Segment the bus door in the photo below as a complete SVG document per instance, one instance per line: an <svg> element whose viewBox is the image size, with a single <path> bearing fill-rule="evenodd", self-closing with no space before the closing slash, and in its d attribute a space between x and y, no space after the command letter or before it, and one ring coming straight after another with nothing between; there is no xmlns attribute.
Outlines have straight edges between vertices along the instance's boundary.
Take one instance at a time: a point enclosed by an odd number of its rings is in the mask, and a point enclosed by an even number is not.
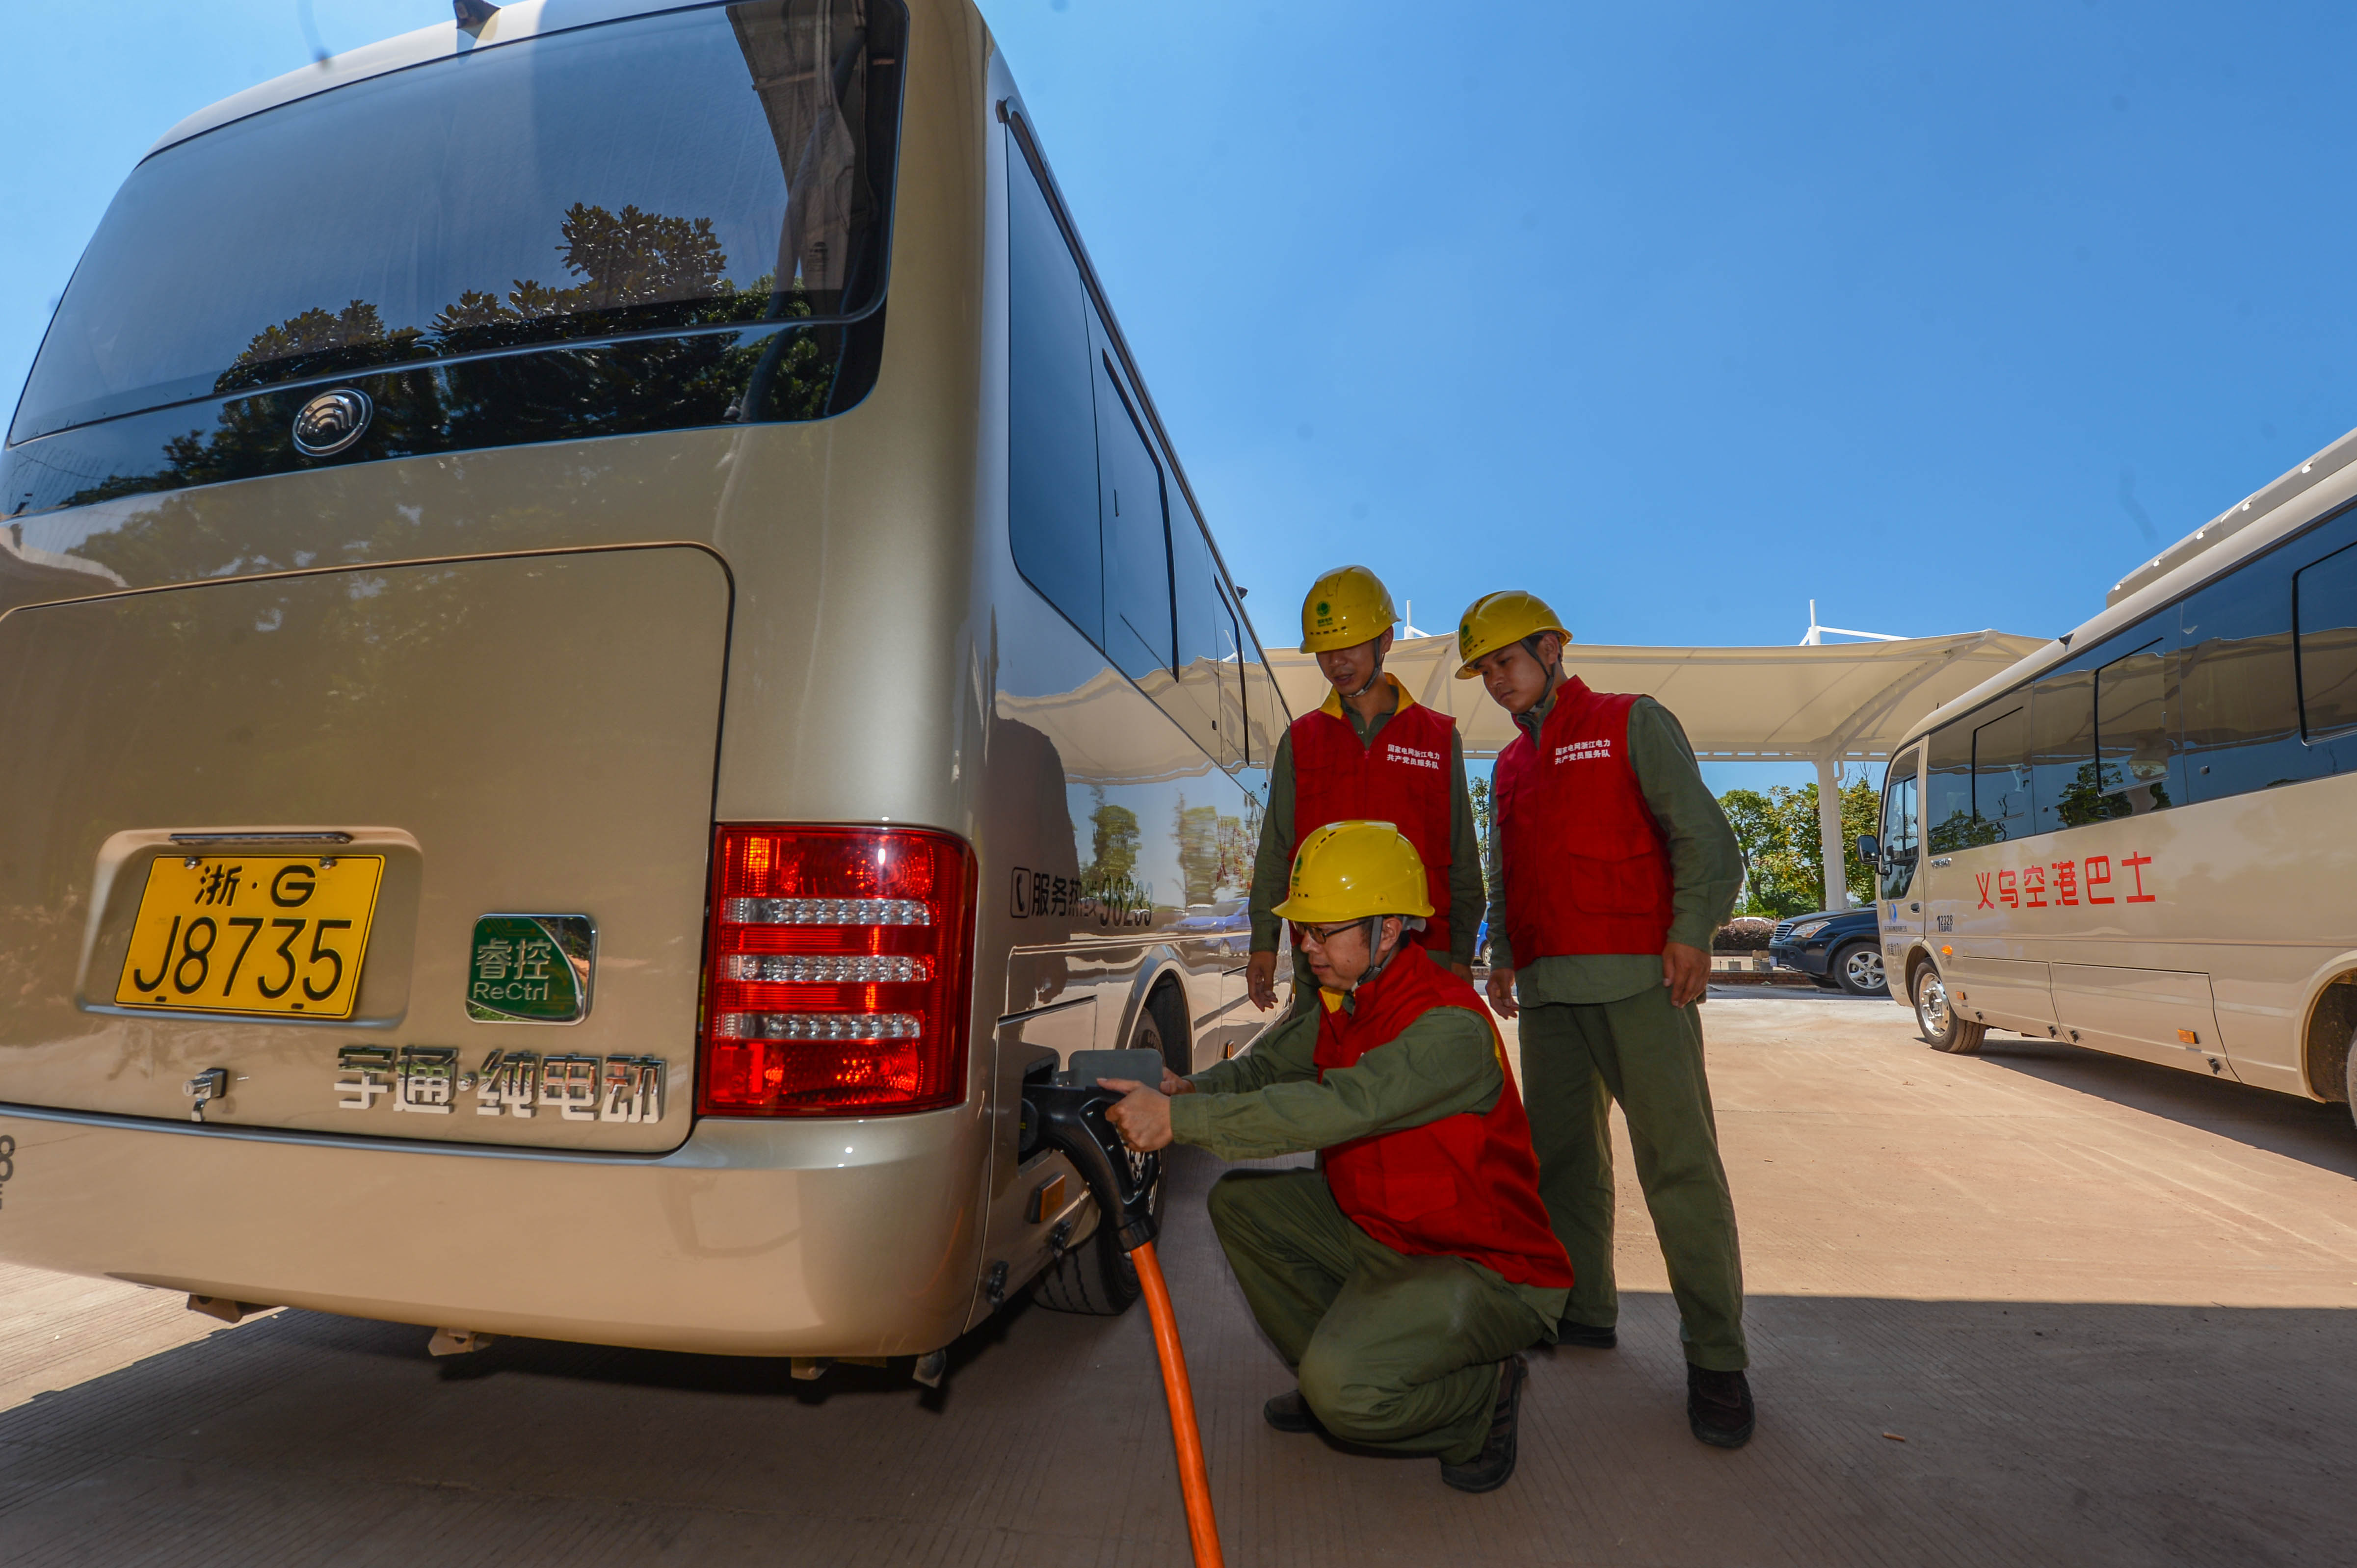
<svg viewBox="0 0 2357 1568"><path fill-rule="evenodd" d="M1887 972L1897 975L1912 939L1922 934L1924 889L1918 885L1921 843L1919 779L1921 750L1912 747L1892 761L1887 771L1882 802L1878 894L1878 921ZM1905 988L1894 983L1893 995Z"/></svg>

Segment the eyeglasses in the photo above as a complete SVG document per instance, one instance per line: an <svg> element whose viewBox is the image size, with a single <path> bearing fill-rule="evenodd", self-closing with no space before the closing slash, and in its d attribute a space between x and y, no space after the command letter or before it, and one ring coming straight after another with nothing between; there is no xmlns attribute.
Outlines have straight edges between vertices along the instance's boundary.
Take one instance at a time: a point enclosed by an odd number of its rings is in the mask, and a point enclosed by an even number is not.
<svg viewBox="0 0 2357 1568"><path fill-rule="evenodd" d="M1322 927L1301 926L1297 928L1306 946L1314 945L1323 950L1337 937L1346 932L1361 929L1364 921L1355 920Z"/></svg>

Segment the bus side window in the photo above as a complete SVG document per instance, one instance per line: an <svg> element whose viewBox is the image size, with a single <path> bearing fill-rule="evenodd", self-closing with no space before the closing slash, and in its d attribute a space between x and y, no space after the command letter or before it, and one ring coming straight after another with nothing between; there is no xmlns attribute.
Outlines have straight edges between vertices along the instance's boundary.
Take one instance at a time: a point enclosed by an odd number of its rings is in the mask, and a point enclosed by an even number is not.
<svg viewBox="0 0 2357 1568"><path fill-rule="evenodd" d="M2182 739L2186 783L2193 800L2217 799L2309 777L2312 760L2301 742L2292 623L2290 564L2284 551L2259 557L2192 594L2179 607L2182 654Z"/></svg>
<svg viewBox="0 0 2357 1568"><path fill-rule="evenodd" d="M1126 674L1142 682L1174 667L1171 555L1163 470L1131 396L1112 362L1109 334L1099 319L1095 324L1098 381L1097 417L1105 651Z"/></svg>
<svg viewBox="0 0 2357 1568"><path fill-rule="evenodd" d="M1008 293L1009 296L1008 522L1013 554L1020 573L1097 646L1105 638L1101 560L1096 413L1086 302L1076 263L1029 166L1010 137L1008 145Z"/></svg>
<svg viewBox="0 0 2357 1568"><path fill-rule="evenodd" d="M1918 754L1911 750L1892 763L1887 778L1881 821L1881 843L1886 869L1881 878L1880 894L1885 900L1906 897L1915 874L1918 857Z"/></svg>
<svg viewBox="0 0 2357 1568"><path fill-rule="evenodd" d="M1223 736L1231 733L1230 714L1232 711L1232 742L1229 758L1232 766L1249 767L1254 757L1251 743L1252 701L1247 692L1245 677L1248 657L1237 611L1223 584L1214 584L1217 589L1220 634L1224 640L1222 661L1229 669L1222 682ZM1233 703L1232 711L1223 704Z"/></svg>
<svg viewBox="0 0 2357 1568"><path fill-rule="evenodd" d="M2030 770L2036 813L2034 832L2050 832L2101 820L2094 751L2094 685L2093 670L2082 663L2055 671L2033 683L2029 693Z"/></svg>
<svg viewBox="0 0 2357 1568"><path fill-rule="evenodd" d="M2172 784L2174 738L2178 728L2177 702L2165 640L2156 639L2100 667L2095 673L2095 730L2098 794L2093 813L2101 819L2139 815L2169 808L2182 800L2182 789Z"/></svg>
<svg viewBox="0 0 2357 1568"><path fill-rule="evenodd" d="M2302 726L2308 740L2314 741L2357 727L2357 546L2348 546L2299 571L2295 577L2295 635Z"/></svg>
<svg viewBox="0 0 2357 1568"><path fill-rule="evenodd" d="M1973 819L1970 843L1986 844L2029 836L2033 830L2030 768L2029 763L2027 709L2018 704L1996 717L1975 725L1973 736Z"/></svg>
<svg viewBox="0 0 2357 1568"><path fill-rule="evenodd" d="M1932 854L1943 854L1987 841L1975 835L1972 803L1972 744L1974 730L1969 721L1948 725L1930 736L1922 820L1926 846Z"/></svg>
<svg viewBox="0 0 2357 1568"><path fill-rule="evenodd" d="M1170 531L1177 631L1178 698L1173 714L1213 759L1225 768L1236 765L1241 737L1240 671L1234 660L1232 625L1222 597L1209 542L1182 496L1173 510Z"/></svg>
<svg viewBox="0 0 2357 1568"><path fill-rule="evenodd" d="M1265 662L1262 650L1246 617L1239 613L1248 737L1245 747L1248 764L1265 768L1272 762L1278 739L1290 721L1276 685Z"/></svg>

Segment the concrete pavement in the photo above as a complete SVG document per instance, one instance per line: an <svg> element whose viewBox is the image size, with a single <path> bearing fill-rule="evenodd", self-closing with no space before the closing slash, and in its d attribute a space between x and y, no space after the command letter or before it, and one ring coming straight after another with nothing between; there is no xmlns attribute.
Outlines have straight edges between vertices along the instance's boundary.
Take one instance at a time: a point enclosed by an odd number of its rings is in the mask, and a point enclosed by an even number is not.
<svg viewBox="0 0 2357 1568"><path fill-rule="evenodd" d="M2346 1478L2357 1364L2357 1144L2345 1111L2002 1035L1977 1058L1930 1052L1895 1004L1747 990L1717 993L1705 1011L1722 1137L1744 1229L1760 1434L1738 1454L1706 1450L1684 1432L1674 1315L1622 1147L1620 1349L1535 1353L1516 1479L1489 1498L1448 1493L1430 1463L1364 1456L1265 1428L1257 1407L1288 1380L1243 1309L1200 1211L1217 1162L1181 1153L1164 1255L1187 1340L1230 1563L2298 1563L2349 1561L2357 1520ZM794 1384L777 1364L508 1340L471 1359L429 1360L423 1329L282 1312L228 1329L136 1288L0 1270L0 1551L10 1563L1184 1563L1185 1536L1146 1316L1087 1320L1017 1306L959 1346L942 1393L859 1368Z"/></svg>

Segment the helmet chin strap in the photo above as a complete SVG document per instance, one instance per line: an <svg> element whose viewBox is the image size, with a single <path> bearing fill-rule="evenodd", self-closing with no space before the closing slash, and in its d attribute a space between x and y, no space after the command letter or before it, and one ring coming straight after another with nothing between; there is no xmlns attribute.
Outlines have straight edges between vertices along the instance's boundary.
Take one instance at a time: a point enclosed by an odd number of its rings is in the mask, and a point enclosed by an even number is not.
<svg viewBox="0 0 2357 1568"><path fill-rule="evenodd" d="M1371 956L1370 965L1352 984L1354 989L1376 980L1405 947L1407 931L1405 920L1399 940L1389 953L1380 953L1379 949L1383 921L1388 917L1378 915L1366 918L1361 923L1365 930L1368 950Z"/></svg>
<svg viewBox="0 0 2357 1568"><path fill-rule="evenodd" d="M1565 679L1560 651L1553 663L1547 663L1541 659L1539 640L1548 633L1542 631L1521 639L1521 644L1535 664L1540 663L1547 677L1547 684L1541 700L1553 694Z"/></svg>
<svg viewBox="0 0 2357 1568"><path fill-rule="evenodd" d="M1379 682L1383 679L1383 672L1382 657L1378 655L1374 661L1373 671L1367 682L1357 691L1344 693L1344 701L1354 701L1365 695Z"/></svg>

